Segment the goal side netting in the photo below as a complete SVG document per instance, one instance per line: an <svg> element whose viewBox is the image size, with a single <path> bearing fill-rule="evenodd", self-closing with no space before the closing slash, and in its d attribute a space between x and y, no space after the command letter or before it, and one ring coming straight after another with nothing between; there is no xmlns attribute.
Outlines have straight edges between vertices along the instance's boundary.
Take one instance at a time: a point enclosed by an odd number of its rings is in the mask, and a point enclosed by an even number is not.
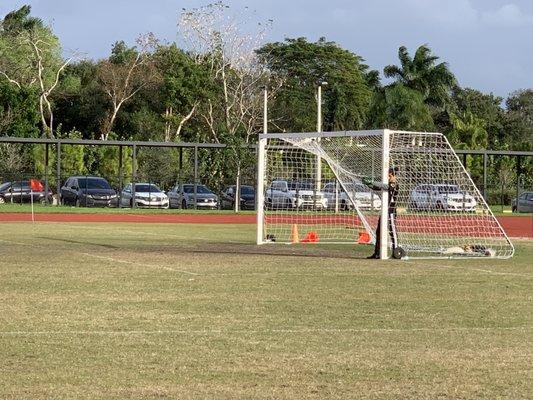
<svg viewBox="0 0 533 400"><path fill-rule="evenodd" d="M262 134L259 148L258 223L257 242L293 243L300 242L331 243L375 243L375 232L380 216L386 215L382 209L388 205L387 191L373 189L368 182L385 182L388 168L395 168L399 187L394 222L394 233L397 243L409 257L485 257L510 258L514 252L513 246L444 135L435 133L374 130L318 133Z"/></svg>

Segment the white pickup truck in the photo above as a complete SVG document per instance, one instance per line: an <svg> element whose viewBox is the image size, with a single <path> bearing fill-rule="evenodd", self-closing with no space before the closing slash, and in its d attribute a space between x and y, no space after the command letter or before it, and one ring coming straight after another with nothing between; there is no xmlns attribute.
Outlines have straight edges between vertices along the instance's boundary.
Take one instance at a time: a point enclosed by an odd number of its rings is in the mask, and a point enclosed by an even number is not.
<svg viewBox="0 0 533 400"><path fill-rule="evenodd" d="M381 209L381 199L378 194L373 192L364 185L360 183L346 183L344 187L348 190L348 194L344 189L344 188L334 182L327 182L323 189L325 196L328 200L328 207L334 209L347 210L355 208L351 200L353 200L359 209L368 209L377 210Z"/></svg>
<svg viewBox="0 0 533 400"><path fill-rule="evenodd" d="M477 204L475 197L468 193L461 190L458 185L448 184L428 184L417 186L412 190L409 205L410 209L421 210L419 209L432 210L459 211L471 212L475 212Z"/></svg>
<svg viewBox="0 0 533 400"><path fill-rule="evenodd" d="M328 202L322 191L316 190L312 181L298 181L274 180L266 191L265 196L265 203L268 208L286 209L295 208L326 209Z"/></svg>

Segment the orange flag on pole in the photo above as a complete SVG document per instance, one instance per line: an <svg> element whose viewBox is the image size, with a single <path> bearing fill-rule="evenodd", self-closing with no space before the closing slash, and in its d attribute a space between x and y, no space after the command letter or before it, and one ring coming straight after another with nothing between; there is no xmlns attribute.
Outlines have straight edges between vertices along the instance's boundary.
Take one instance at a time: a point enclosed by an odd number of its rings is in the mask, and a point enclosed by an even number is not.
<svg viewBox="0 0 533 400"><path fill-rule="evenodd" d="M40 192L44 191L44 188L42 184L39 180L33 179L31 179L30 182L30 187L32 191L36 192Z"/></svg>
<svg viewBox="0 0 533 400"><path fill-rule="evenodd" d="M44 191L44 188L42 184L39 180L34 179L30 179L30 192L31 206L32 218L32 222L35 222L34 211L34 207L33 196L34 192L40 192Z"/></svg>

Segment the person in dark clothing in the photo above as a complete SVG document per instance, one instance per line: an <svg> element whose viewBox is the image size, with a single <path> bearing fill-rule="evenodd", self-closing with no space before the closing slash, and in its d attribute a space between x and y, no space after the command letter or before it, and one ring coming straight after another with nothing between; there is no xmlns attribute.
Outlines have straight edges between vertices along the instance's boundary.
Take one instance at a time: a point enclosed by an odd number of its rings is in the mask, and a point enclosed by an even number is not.
<svg viewBox="0 0 533 400"><path fill-rule="evenodd" d="M388 190L388 213L387 211L388 219L388 231L391 239L393 254L397 246L397 239L395 222L396 216L397 199L399 191L399 186L396 178L397 168L390 168L388 172L388 184L372 184L371 186L373 190ZM381 217L380 215L376 230L376 239L374 253L370 256L366 258L370 259L380 259L380 243Z"/></svg>

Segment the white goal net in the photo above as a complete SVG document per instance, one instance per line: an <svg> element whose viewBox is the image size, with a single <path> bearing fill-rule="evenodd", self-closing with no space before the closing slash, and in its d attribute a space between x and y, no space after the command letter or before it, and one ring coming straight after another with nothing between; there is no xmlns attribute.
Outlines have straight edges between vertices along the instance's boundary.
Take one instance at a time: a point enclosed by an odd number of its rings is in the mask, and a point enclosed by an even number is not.
<svg viewBox="0 0 533 400"><path fill-rule="evenodd" d="M316 133L274 134L261 134L259 148L258 221L257 242L295 243L300 242L331 243L374 243L377 239L375 233L379 218L387 219L389 227L381 235L383 250L395 243L410 257L487 257L510 258L514 252L513 246L445 137L439 133L408 132L385 130ZM394 169L399 189L392 210L389 202L387 188L389 167ZM370 183L382 183L381 188Z"/></svg>

